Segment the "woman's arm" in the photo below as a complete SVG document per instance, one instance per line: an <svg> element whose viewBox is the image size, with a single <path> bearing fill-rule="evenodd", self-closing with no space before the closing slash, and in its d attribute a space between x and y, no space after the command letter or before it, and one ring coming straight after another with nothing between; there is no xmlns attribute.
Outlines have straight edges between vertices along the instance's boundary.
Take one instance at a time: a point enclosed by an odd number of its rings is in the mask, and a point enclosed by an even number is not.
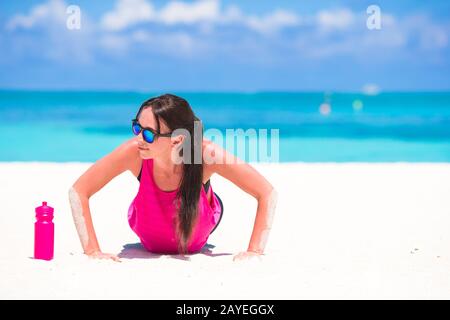
<svg viewBox="0 0 450 320"><path fill-rule="evenodd" d="M109 154L99 160L90 167L87 171L82 174L69 190L69 200L75 225L77 231L85 254L92 257L103 258L110 258L117 261L120 260L114 255L102 253L97 239L92 220L89 204L90 197L96 193L115 177L125 171L131 168L138 155L135 139L130 139L121 145Z"/></svg>
<svg viewBox="0 0 450 320"><path fill-rule="evenodd" d="M254 225L247 251L239 254L235 256L235 260L254 255L259 255L263 254L265 249L275 212L278 195L277 190L256 170L251 166L228 152L219 146L211 142L205 149L205 156L210 164L212 171L217 173L232 182L244 191L251 195L256 199L258 203Z"/></svg>

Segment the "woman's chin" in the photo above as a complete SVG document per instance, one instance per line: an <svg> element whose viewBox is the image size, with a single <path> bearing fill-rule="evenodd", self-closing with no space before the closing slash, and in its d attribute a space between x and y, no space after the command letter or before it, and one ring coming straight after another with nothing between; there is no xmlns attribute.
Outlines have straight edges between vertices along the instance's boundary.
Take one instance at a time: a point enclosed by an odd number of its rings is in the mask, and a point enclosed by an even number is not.
<svg viewBox="0 0 450 320"><path fill-rule="evenodd" d="M140 153L140 157L143 159L147 159L151 158L151 155L147 153L141 152Z"/></svg>

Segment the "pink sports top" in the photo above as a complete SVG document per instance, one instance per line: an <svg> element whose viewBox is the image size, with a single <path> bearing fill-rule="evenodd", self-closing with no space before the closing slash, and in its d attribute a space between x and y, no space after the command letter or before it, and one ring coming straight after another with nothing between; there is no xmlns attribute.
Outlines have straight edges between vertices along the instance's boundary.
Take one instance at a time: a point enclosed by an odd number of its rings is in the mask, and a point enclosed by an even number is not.
<svg viewBox="0 0 450 320"><path fill-rule="evenodd" d="M178 189L171 191L163 191L156 184L153 177L153 159L143 159L139 190L129 207L128 214L128 221L131 228L138 236L142 244L148 251L156 253L171 254L178 253L178 244L175 227L175 219L176 215L175 200ZM219 221L222 207L210 184L211 199L211 203L208 202L207 195L202 185L199 203L199 213L197 222L194 226L193 232L187 247L188 253L194 253L199 252L206 243L211 232Z"/></svg>

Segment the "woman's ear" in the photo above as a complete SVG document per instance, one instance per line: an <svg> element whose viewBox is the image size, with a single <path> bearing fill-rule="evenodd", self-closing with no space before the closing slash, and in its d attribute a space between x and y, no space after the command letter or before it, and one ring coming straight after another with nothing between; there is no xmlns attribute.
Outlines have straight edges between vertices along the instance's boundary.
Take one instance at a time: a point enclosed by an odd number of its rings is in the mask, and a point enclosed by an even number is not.
<svg viewBox="0 0 450 320"><path fill-rule="evenodd" d="M183 147L184 138L186 138L182 135L177 135L179 136L173 137L171 139L171 156L174 163L179 164L183 163L183 157L182 153Z"/></svg>
<svg viewBox="0 0 450 320"><path fill-rule="evenodd" d="M172 137L171 141L171 145L173 149L174 148L180 149L183 144L185 137L182 135L177 135L176 137Z"/></svg>

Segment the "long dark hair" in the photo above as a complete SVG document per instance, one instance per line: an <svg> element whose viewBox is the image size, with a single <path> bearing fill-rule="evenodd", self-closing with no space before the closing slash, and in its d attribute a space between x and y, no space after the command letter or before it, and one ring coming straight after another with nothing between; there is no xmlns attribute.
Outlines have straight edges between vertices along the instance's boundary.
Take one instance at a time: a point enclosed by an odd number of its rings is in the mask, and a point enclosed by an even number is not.
<svg viewBox="0 0 450 320"><path fill-rule="evenodd" d="M203 183L203 161L197 164L194 160L195 153L194 150L199 147L202 151L203 129L200 119L197 118L188 102L184 99L175 95L169 94L165 94L146 101L142 104L136 116L137 119L143 110L150 107L156 120L157 126L157 131L160 132L160 119L162 119L169 128L171 132L177 129L186 129L190 134L190 161L183 161L183 174L176 197L176 203L177 213L176 226L179 247L178 249L180 253L186 253L189 241L198 216L198 204ZM196 121L200 125L201 131L200 138L194 136L194 125ZM179 153L183 156L182 151ZM185 138L185 142L189 140Z"/></svg>

